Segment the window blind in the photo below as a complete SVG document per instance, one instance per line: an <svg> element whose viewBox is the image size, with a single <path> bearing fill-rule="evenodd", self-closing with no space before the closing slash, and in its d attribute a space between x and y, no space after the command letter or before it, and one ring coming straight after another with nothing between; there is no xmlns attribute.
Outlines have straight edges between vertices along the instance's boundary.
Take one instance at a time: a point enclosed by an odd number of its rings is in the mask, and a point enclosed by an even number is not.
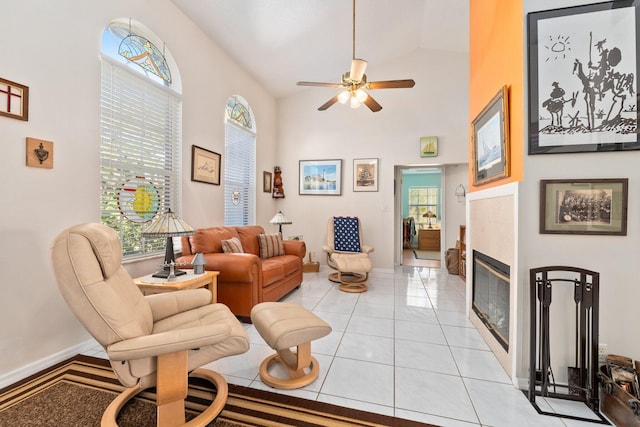
<svg viewBox="0 0 640 427"><path fill-rule="evenodd" d="M181 100L179 94L129 70L105 56L102 60L101 103L101 147L100 152L101 202L101 221L113 228L119 233L123 249L123 256L130 258L135 256L163 251L167 239L143 239L140 234L144 221L150 220L155 212L163 212L170 208L178 213L180 194ZM144 189L146 199L132 200L122 198L123 190Z"/></svg>
<svg viewBox="0 0 640 427"><path fill-rule="evenodd" d="M226 226L233 226L255 224L255 134L247 129L239 126L227 119L226 123L224 173L225 197L224 221ZM237 204L233 202L237 199Z"/></svg>

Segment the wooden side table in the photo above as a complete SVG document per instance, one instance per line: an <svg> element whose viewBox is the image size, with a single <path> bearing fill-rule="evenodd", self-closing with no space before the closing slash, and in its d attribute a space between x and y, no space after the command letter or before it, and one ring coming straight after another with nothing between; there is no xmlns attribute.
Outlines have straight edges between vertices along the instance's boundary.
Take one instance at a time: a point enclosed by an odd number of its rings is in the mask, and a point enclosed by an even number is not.
<svg viewBox="0 0 640 427"><path fill-rule="evenodd" d="M193 289L205 287L212 293L212 299L211 303L217 303L217 278L220 271L206 271L202 274L194 275L192 269L184 275L179 276L172 280L159 278L155 278L150 275L145 276L134 279L134 283L137 285L144 295L149 295L166 292L189 289Z"/></svg>

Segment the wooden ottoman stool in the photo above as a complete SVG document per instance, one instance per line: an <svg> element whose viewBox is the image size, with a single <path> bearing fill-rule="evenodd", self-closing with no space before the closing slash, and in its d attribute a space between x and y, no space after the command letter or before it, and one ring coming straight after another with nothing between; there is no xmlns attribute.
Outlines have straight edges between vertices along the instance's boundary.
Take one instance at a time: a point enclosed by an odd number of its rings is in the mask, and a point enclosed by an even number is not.
<svg viewBox="0 0 640 427"><path fill-rule="evenodd" d="M330 325L306 309L296 304L277 302L265 302L255 305L251 311L251 321L267 344L277 352L264 360L260 366L259 373L263 382L272 387L280 389L296 389L312 383L319 375L319 363L311 354L311 341L328 335L332 330ZM288 372L289 378L283 379L277 378L269 373L269 368L274 361L282 363ZM298 347L295 353L291 351L291 347Z"/></svg>

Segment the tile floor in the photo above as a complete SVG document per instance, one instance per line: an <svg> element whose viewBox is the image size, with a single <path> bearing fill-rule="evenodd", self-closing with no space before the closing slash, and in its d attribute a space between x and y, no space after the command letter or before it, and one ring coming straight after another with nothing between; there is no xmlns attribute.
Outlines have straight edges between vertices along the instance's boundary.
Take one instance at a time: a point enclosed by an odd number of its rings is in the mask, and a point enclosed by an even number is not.
<svg viewBox="0 0 640 427"><path fill-rule="evenodd" d="M331 334L312 343L312 351L322 368L319 379L302 389L291 391L276 391L305 398L443 426L467 427L476 426L510 427L521 426L556 426L561 427L594 426L598 424L539 415L529 403L524 394L512 386L508 377L464 313L464 282L444 269L432 267L398 266L393 273L378 273L370 275L368 292L357 294L342 293L333 282L328 281L326 271L305 274L302 286L286 297L285 301L300 304L330 323L333 330ZM247 353L220 360L206 366L223 374L230 383L275 391L261 382L258 375L258 365L273 351L264 342L253 326L247 324L246 328L251 340L251 348ZM84 354L105 357L99 346Z"/></svg>

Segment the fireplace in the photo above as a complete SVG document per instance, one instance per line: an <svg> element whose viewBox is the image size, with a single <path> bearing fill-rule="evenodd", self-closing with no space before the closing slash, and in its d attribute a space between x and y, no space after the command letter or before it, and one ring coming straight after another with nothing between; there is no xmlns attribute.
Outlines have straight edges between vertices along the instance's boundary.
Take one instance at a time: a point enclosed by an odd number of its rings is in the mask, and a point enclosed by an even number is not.
<svg viewBox="0 0 640 427"><path fill-rule="evenodd" d="M509 349L510 307L510 267L504 263L473 249L472 309L507 353Z"/></svg>

